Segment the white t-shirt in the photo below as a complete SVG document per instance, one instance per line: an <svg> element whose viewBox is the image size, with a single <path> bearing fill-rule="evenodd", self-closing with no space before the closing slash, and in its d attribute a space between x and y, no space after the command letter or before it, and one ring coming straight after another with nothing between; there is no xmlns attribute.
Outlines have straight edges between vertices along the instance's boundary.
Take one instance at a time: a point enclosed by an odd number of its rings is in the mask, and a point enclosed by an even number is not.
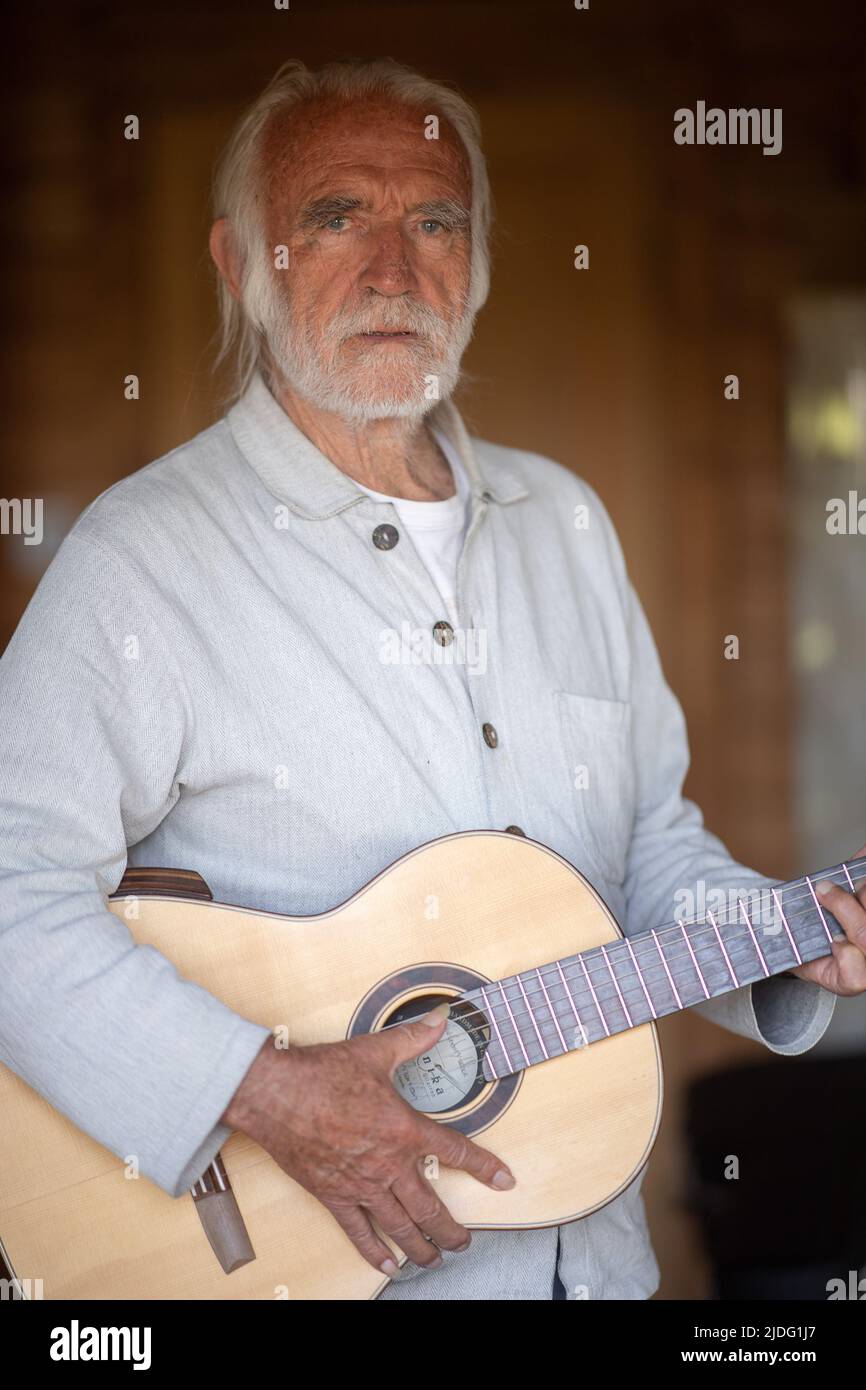
<svg viewBox="0 0 866 1390"><path fill-rule="evenodd" d="M457 568L466 526L469 484L457 452L443 433L434 429L432 433L451 466L456 488L455 495L444 500L420 501L389 496L368 488L354 480L359 488L373 498L393 503L403 527L407 531L441 595L448 620L456 629L459 625L456 604L456 582Z"/></svg>

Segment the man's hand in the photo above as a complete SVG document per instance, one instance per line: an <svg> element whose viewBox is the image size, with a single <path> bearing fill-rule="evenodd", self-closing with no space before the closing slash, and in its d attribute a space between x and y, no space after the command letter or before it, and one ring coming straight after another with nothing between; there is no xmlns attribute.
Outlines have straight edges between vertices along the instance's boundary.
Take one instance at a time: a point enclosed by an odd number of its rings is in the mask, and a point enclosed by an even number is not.
<svg viewBox="0 0 866 1390"><path fill-rule="evenodd" d="M496 1156L454 1131L418 1113L399 1096L391 1081L396 1065L422 1053L441 1038L446 1018L435 1010L420 1020L344 1042L278 1050L267 1040L222 1117L222 1122L251 1136L275 1158L282 1168L331 1212L367 1262L392 1278L399 1272L391 1251L373 1228L373 1221L417 1264L431 1269L443 1263L438 1248L462 1251L470 1242L470 1232L453 1219L419 1169L424 1159L433 1155L445 1166L464 1169L487 1186L501 1190L515 1186L513 1176Z"/></svg>
<svg viewBox="0 0 866 1390"><path fill-rule="evenodd" d="M818 984L833 993L842 996L852 996L866 992L866 885L860 886L855 894L823 879L814 885L819 902L830 911L846 934L847 940L832 942L831 954L792 969L789 973ZM866 851L865 845L854 857L861 857Z"/></svg>

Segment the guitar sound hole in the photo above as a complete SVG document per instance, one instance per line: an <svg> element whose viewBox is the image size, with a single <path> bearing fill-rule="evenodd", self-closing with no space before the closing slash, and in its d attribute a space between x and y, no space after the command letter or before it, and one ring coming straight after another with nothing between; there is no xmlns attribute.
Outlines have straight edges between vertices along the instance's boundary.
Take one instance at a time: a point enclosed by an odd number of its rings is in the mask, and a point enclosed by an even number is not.
<svg viewBox="0 0 866 1390"><path fill-rule="evenodd" d="M441 1114L461 1108L476 1098L488 1083L482 1072L483 1056L490 1036L486 1019L473 1005L438 994L430 994L411 1000L393 1012L385 1021L385 1026L412 1021L444 1001L451 1004L451 1013L441 1039L431 1048L414 1059L400 1064L394 1074L394 1084L403 1098L417 1110L430 1114Z"/></svg>

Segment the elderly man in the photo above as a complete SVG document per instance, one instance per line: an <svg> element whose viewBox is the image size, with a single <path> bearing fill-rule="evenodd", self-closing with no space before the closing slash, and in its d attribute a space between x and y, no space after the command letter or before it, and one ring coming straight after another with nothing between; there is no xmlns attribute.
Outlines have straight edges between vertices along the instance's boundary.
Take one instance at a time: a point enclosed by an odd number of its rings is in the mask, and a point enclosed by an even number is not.
<svg viewBox="0 0 866 1390"><path fill-rule="evenodd" d="M225 354L236 353L240 398L216 426L105 492L79 519L51 565L2 663L3 906L0 967L7 997L0 1026L0 1057L84 1129L173 1195L184 1194L234 1128L247 1132L330 1210L362 1255L385 1274L398 1274L385 1233L409 1258L383 1298L647 1298L658 1284L638 1180L606 1208L561 1229L468 1233L443 1206L419 1165L430 1152L496 1190L521 1182L491 1152L409 1108L391 1083L395 1064L428 1048L445 1026L438 1014L369 1038L277 1050L269 1034L182 978L156 951L136 948L105 907L128 862L196 868L220 900L296 915L328 910L417 844L461 829L506 829L545 842L588 874L629 934L670 918L677 888L765 882L732 860L680 791L688 760L684 728L603 506L574 474L545 458L471 437L449 399L488 284L489 195L475 116L459 95L389 61L308 70L289 62L240 123L221 164L211 248L220 276ZM851 939L821 961L704 1005L708 1016L782 1054L802 1053L824 1033L837 994L866 987L866 914L856 897L834 889L827 900ZM383 639L406 630L432 638L407 652Z"/></svg>

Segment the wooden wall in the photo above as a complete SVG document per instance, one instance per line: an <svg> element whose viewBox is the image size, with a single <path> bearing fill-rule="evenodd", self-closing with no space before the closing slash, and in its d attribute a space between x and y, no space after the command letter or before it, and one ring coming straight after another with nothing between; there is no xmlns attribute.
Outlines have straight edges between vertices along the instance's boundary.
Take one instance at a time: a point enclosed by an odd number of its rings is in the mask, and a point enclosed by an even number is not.
<svg viewBox="0 0 866 1390"><path fill-rule="evenodd" d="M386 53L459 84L481 112L497 208L493 291L467 358L474 385L460 403L479 434L549 454L588 477L613 513L673 685L686 708L694 751L689 790L737 855L772 875L798 870L790 797L791 688L786 637L785 304L804 287L862 288L866 275L866 131L863 54L854 0L779 6L767 0L700 7L688 0L591 6L583 13L564 3L293 3L289 12L212 0L178 5L159 0L148 5L89 3L33 12L22 4L10 30L19 58L9 65L2 160L6 191L4 414L7 430L2 496L44 496L49 533L60 537L79 509L110 483L180 442L212 419L219 395L209 376L209 342L215 326L211 273L206 254L207 198L212 163L238 112L284 59ZM699 1297L706 1287L700 1251L681 1203L683 1161L678 1126L683 1086L691 1076L761 1051L689 1016L662 1026L668 1081L666 1119L647 1185L653 1231L664 1274L661 1297ZM785 149L774 159L753 148L682 148L673 143L673 110L701 99L709 104L783 107ZM9 637L46 558L0 537L0 644ZM121 383L129 371L141 376L141 402L124 402ZM131 111L141 116L140 142L122 140L122 118ZM740 376L741 400L725 402L721 383L729 371ZM572 246L590 244L590 271L572 270ZM740 661L722 659L727 634L740 637Z"/></svg>

